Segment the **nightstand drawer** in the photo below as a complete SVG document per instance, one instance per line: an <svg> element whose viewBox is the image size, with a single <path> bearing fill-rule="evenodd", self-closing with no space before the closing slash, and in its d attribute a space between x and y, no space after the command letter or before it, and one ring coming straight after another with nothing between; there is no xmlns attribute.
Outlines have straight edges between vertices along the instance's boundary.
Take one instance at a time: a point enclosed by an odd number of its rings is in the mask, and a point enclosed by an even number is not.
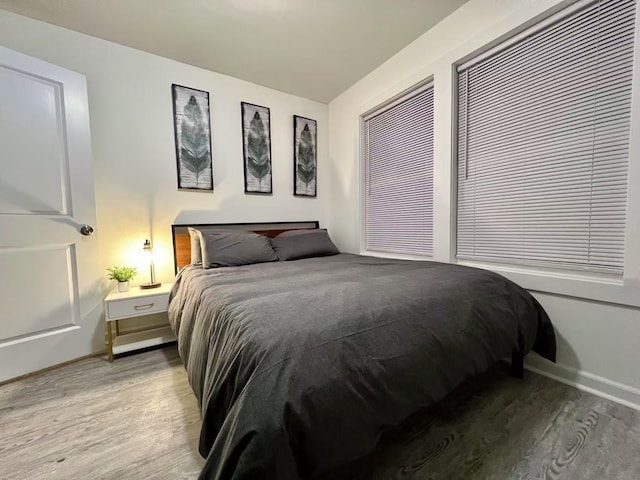
<svg viewBox="0 0 640 480"><path fill-rule="evenodd" d="M151 314L161 312L167 312L169 294L160 294L158 295L153 295L137 298L131 298L120 300L114 300L107 302L107 320L111 320L126 317L131 317Z"/></svg>

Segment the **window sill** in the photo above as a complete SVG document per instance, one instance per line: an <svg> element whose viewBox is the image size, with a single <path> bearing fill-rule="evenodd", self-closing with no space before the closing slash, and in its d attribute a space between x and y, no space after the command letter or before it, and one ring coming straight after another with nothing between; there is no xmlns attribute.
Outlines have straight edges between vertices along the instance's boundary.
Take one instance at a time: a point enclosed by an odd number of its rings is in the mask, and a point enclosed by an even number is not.
<svg viewBox="0 0 640 480"><path fill-rule="evenodd" d="M480 262L455 260L451 263L465 266L486 269L500 274L529 291L563 296L631 307L640 308L640 284L628 284L619 276L603 274L582 273L569 271L555 270L546 270L501 264L495 264ZM361 250L360 255L406 260L435 261L432 257L409 255L394 254Z"/></svg>
<svg viewBox="0 0 640 480"><path fill-rule="evenodd" d="M553 271L538 270L533 267L529 268L468 261L458 261L456 264L485 269L501 274L526 289L535 292L565 296L606 303L635 307L640 307L640 286L627 284L621 277L612 275Z"/></svg>
<svg viewBox="0 0 640 480"><path fill-rule="evenodd" d="M395 259L406 260L429 261L433 261L432 256L408 255L404 254L388 253L372 251L361 249L359 254L365 256L370 256L374 257Z"/></svg>

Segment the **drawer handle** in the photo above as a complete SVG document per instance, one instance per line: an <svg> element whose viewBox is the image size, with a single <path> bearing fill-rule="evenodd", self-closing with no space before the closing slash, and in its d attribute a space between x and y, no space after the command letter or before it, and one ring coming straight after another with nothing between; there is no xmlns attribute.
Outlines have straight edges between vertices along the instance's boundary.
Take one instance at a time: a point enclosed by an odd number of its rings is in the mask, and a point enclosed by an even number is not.
<svg viewBox="0 0 640 480"><path fill-rule="evenodd" d="M134 310L145 310L153 307L154 303L150 303L148 304L140 305L136 305L134 306Z"/></svg>

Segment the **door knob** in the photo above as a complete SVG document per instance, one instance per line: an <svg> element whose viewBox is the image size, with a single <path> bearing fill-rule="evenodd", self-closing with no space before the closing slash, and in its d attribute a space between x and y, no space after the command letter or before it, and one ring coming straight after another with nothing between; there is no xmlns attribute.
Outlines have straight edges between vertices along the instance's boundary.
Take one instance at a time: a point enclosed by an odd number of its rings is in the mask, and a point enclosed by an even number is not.
<svg viewBox="0 0 640 480"><path fill-rule="evenodd" d="M94 230L90 225L83 225L80 229L80 233L85 236L89 236L93 234Z"/></svg>

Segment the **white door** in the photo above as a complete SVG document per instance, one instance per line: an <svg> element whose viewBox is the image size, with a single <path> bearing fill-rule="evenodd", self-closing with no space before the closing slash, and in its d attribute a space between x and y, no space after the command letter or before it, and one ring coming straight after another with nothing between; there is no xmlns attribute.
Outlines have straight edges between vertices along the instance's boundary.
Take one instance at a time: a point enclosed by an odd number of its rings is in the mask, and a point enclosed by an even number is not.
<svg viewBox="0 0 640 480"><path fill-rule="evenodd" d="M95 265L97 251L96 234L86 236L81 233L82 225L95 226L95 208L86 81L84 76L8 49L0 47L0 381L22 375L95 352L104 347L104 331L100 322L102 311L100 275Z"/></svg>

